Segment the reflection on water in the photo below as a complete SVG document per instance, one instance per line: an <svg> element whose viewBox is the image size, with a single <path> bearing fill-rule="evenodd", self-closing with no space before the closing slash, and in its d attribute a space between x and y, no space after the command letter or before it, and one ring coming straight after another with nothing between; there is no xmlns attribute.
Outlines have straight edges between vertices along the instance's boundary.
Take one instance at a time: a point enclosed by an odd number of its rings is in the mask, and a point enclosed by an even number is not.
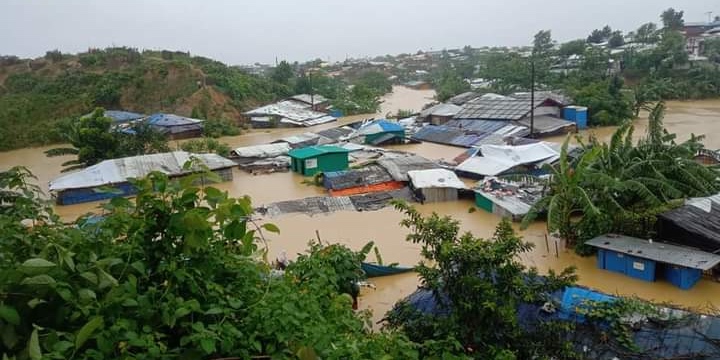
<svg viewBox="0 0 720 360"><path fill-rule="evenodd" d="M280 226L281 234L267 234L271 259L283 250L292 255L303 251L310 239L314 239L318 230L322 242L343 243L357 250L369 241L374 241L379 248L385 263L416 264L420 258L420 246L405 241L406 229L400 227L401 214L390 208L374 212L342 212L312 217L301 215L290 215L270 220ZM538 222L522 233L526 240L535 244L533 251L522 256L522 261L543 271L571 266L577 267L581 284L612 294L635 295L646 299L677 304L690 307L705 307L709 305L719 305L720 284L704 279L689 291L681 290L665 282L650 283L597 269L594 258L580 258L570 250L560 250L556 257L552 239L546 247L544 225ZM325 194L322 188L304 184L305 178L292 173L283 173L255 176L236 170L234 182L217 185L234 196L249 195L256 206L276 201L294 199ZM665 124L670 131L678 133L680 140L688 138L690 133L710 135L720 133L720 101L669 102ZM418 283L416 275L411 273L373 280L378 289L364 289L361 305L374 311L376 321L399 299L413 291ZM490 237L499 220L496 216L479 210L471 213L472 201L419 205L420 211L426 214L433 212L454 217L462 223L462 229L481 237ZM20 164L29 168L38 178L38 182L45 191L48 181L60 174L60 164L71 157L46 158L42 152L49 147L24 149L0 153L0 170ZM220 139L234 147L265 143L286 136L338 126L334 123L308 129L286 129L256 130L242 135ZM419 110L433 96L432 91L417 91L395 86L394 92L383 101L382 114L403 109ZM428 158L450 160L464 150L459 148L426 143L400 146L394 148L415 152ZM57 212L67 220L97 209L98 203L57 207ZM609 139L614 128L591 129L600 139ZM720 148L720 137L710 136L704 141L710 149ZM648 120L637 120L635 136L644 135ZM379 115L362 115L340 119L340 124L347 123ZM370 260L374 260L374 255L370 253ZM562 137L553 140L562 141Z"/></svg>

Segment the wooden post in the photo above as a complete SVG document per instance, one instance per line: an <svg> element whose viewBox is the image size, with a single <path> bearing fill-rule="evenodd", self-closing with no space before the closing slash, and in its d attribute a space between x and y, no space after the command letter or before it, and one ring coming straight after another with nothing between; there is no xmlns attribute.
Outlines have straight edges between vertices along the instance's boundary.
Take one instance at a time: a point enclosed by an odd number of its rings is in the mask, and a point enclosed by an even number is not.
<svg viewBox="0 0 720 360"><path fill-rule="evenodd" d="M322 242L319 234L319 230L315 230L317 241L318 239L319 244L321 244L322 246Z"/></svg>
<svg viewBox="0 0 720 360"><path fill-rule="evenodd" d="M548 235L546 232L544 235L546 247L546 253L549 253L549 248Z"/></svg>
<svg viewBox="0 0 720 360"><path fill-rule="evenodd" d="M555 240L555 246L556 254L556 258L558 258L559 257L558 242L559 241Z"/></svg>

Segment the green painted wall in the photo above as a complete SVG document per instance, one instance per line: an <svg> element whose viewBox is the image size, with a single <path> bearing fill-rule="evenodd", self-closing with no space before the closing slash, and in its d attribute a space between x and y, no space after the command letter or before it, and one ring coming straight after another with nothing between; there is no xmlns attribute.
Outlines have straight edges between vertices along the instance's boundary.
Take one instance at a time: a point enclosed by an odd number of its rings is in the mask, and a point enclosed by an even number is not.
<svg viewBox="0 0 720 360"><path fill-rule="evenodd" d="M493 211L493 202L485 197L479 193L475 192L475 200L476 206L488 212L492 213Z"/></svg>
<svg viewBox="0 0 720 360"><path fill-rule="evenodd" d="M292 170L306 176L312 176L319 172L326 172L346 170L349 166L348 153L328 153L305 159L293 159L291 164Z"/></svg>

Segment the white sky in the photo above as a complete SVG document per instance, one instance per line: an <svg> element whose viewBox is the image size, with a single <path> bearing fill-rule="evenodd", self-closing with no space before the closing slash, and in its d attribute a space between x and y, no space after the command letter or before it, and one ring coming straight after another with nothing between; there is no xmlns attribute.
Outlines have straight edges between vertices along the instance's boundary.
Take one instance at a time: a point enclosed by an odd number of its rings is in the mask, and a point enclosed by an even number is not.
<svg viewBox="0 0 720 360"><path fill-rule="evenodd" d="M629 31L648 21L660 22L659 14L668 7L685 10L685 21L707 21L707 10L720 16L720 0L469 0L193 0L0 0L0 54L34 57L43 55L46 50L58 49L64 52L86 51L89 47L130 46L139 48L180 50L217 59L231 64L272 63L275 58L302 61L318 58L334 61L347 58L460 47L467 45L478 46L527 45L539 29L551 29L554 39L563 41L586 36L591 30L608 24L615 29Z"/></svg>

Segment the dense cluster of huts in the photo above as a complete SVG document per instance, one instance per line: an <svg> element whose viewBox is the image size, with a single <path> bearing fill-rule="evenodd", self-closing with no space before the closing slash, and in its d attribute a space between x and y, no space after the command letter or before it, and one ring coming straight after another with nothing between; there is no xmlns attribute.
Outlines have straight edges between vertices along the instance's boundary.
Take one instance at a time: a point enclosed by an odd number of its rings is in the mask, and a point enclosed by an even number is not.
<svg viewBox="0 0 720 360"><path fill-rule="evenodd" d="M519 221L544 194L542 177L549 176L543 166L559 161L560 144L542 141L539 137L575 131L586 126L587 109L569 105L570 101L561 95L541 92L531 102L529 94L519 93L510 96L462 94L445 103L430 106L413 118L400 120L371 119L324 130L293 135L265 144L235 148L227 159L211 154L192 154L177 152L108 160L77 172L64 175L52 181L50 187L60 205L71 204L133 194L135 190L127 179L141 177L152 171L161 171L172 177L184 176L197 170L184 168L183 164L192 158L228 181L232 180L232 168L237 167L253 174L291 171L305 177L312 177L327 190L327 196L280 202L264 206L257 211L270 216L298 212L313 214L344 210L368 211L386 206L391 199L400 198L425 203L471 199L479 209ZM598 267L648 281L663 278L683 289L691 288L703 275L715 275L714 270L720 262L720 200L719 196L691 200L684 206L659 216L658 239L650 240L610 235L591 240L587 244L598 249ZM307 126L329 115L316 110L327 110L323 97L301 95L246 113L253 117L268 116L290 125ZM124 112L107 112L120 125L142 120L173 135L194 131L201 121L167 114L143 115ZM410 141L427 141L457 146L459 155L450 161L432 161L415 154L381 147L385 145L405 144ZM299 120L283 110L291 108L313 117ZM697 155L707 163L720 157L713 152ZM109 187L114 191L97 191Z"/></svg>

